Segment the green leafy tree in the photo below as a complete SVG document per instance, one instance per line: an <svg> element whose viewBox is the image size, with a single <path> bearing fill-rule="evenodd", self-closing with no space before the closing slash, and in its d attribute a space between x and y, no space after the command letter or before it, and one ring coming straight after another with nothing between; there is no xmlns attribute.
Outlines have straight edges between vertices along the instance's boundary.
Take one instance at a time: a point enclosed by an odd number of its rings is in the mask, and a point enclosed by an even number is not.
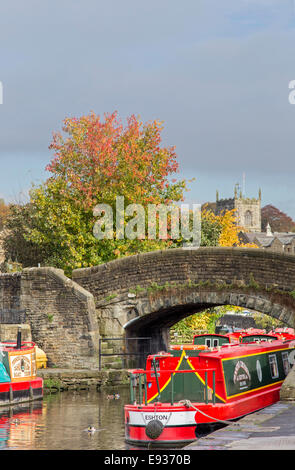
<svg viewBox="0 0 295 470"><path fill-rule="evenodd" d="M49 247L39 245L29 240L28 238L34 226L34 206L30 203L20 205L12 203L9 207L9 213L6 219L4 227L6 232L6 235L3 242L3 245L6 261L20 263L23 267L36 266L40 263L42 263L48 254Z"/></svg>

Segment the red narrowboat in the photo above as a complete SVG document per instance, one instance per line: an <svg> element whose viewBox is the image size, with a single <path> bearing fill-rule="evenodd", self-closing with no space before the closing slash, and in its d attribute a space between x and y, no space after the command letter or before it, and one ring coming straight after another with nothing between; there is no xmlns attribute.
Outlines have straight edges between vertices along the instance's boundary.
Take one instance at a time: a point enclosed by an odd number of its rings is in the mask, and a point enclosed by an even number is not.
<svg viewBox="0 0 295 470"><path fill-rule="evenodd" d="M130 371L130 404L125 405L125 439L127 443L138 446L182 446L193 441L207 429L222 425L277 402L282 383L294 363L295 353L295 336L285 339L275 334L266 335L259 331L243 332L234 340L225 335L208 334L194 336L193 344L171 346L168 351L147 356L146 369L135 369Z"/></svg>
<svg viewBox="0 0 295 470"><path fill-rule="evenodd" d="M36 376L36 350L34 342L22 342L19 335L16 342L8 341L0 342L0 406L7 405L11 405L34 400L39 399L43 397L43 382L42 378Z"/></svg>

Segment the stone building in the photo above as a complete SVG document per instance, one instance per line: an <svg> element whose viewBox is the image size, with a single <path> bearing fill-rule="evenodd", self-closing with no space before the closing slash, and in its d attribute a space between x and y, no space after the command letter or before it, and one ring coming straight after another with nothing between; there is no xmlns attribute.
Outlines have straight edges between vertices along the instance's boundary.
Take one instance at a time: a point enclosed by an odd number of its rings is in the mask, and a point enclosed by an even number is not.
<svg viewBox="0 0 295 470"><path fill-rule="evenodd" d="M260 248L265 249L271 251L280 252L284 252L287 254L295 254L295 232L276 232L272 233L270 225L268 224L266 232L240 232L239 237L243 243L254 243Z"/></svg>
<svg viewBox="0 0 295 470"><path fill-rule="evenodd" d="M275 252L284 252L288 254L295 254L295 232L272 232L270 225L267 225L266 232L262 232L261 219L261 190L259 190L258 198L244 198L241 191L239 194L236 185L233 198L223 199L219 199L219 195L216 191L216 196L215 213L219 215L222 211L236 209L237 224L243 228L239 235L240 240L244 243L254 243L260 248Z"/></svg>
<svg viewBox="0 0 295 470"><path fill-rule="evenodd" d="M244 232L261 232L261 190L259 190L258 198L247 198L243 196L241 191L238 196L237 186L235 186L234 198L223 199L219 199L219 195L217 191L216 196L216 209L215 211L216 215L220 214L222 211L235 209L237 218L237 224L242 227Z"/></svg>

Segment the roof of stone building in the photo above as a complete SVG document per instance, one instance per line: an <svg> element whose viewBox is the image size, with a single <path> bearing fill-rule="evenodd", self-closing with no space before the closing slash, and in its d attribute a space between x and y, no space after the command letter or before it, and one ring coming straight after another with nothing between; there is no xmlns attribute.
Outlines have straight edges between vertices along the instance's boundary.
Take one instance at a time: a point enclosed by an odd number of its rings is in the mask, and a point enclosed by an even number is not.
<svg viewBox="0 0 295 470"><path fill-rule="evenodd" d="M287 245L291 243L295 238L295 233L291 232L275 232L270 235L269 235L265 232L243 232L244 236L247 238L250 243L255 243L256 238L257 242L266 247L271 245L275 239L280 241L283 245Z"/></svg>
<svg viewBox="0 0 295 470"><path fill-rule="evenodd" d="M261 245L265 247L269 246L273 243L276 238L277 237L269 236L258 236L254 238L254 243L256 239Z"/></svg>
<svg viewBox="0 0 295 470"><path fill-rule="evenodd" d="M275 236L285 245L292 243L293 240L295 240L295 233L294 236Z"/></svg>
<svg viewBox="0 0 295 470"><path fill-rule="evenodd" d="M254 240L255 238L260 239L261 236L266 236L266 234L261 232L242 232L244 236L248 239L250 243L254 242Z"/></svg>

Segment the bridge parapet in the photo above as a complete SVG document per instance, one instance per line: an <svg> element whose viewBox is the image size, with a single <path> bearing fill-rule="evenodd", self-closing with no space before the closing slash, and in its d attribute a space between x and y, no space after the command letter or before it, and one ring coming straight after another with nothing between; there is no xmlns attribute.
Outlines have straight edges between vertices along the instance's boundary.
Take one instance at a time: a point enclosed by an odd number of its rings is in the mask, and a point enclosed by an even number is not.
<svg viewBox="0 0 295 470"><path fill-rule="evenodd" d="M175 249L145 253L117 260L99 266L74 271L73 279L94 295L101 334L110 335L112 331L117 335L125 331L127 336L151 336L155 338L155 350L167 346L168 328L185 317L209 307L228 304L240 306L262 312L281 320L291 327L295 326L295 256L268 252L259 249L206 247L197 249Z"/></svg>
<svg viewBox="0 0 295 470"><path fill-rule="evenodd" d="M194 250L182 248L144 253L116 260L95 267L73 270L73 280L91 292L94 296L96 302L101 301L111 295L128 291L139 286L143 288L149 287L152 283L160 285L171 284L183 284L190 281L195 283L204 282L224 282L230 285L234 280L246 284L252 281L266 288L277 288L284 291L295 291L295 256L271 252L253 248L202 247Z"/></svg>

